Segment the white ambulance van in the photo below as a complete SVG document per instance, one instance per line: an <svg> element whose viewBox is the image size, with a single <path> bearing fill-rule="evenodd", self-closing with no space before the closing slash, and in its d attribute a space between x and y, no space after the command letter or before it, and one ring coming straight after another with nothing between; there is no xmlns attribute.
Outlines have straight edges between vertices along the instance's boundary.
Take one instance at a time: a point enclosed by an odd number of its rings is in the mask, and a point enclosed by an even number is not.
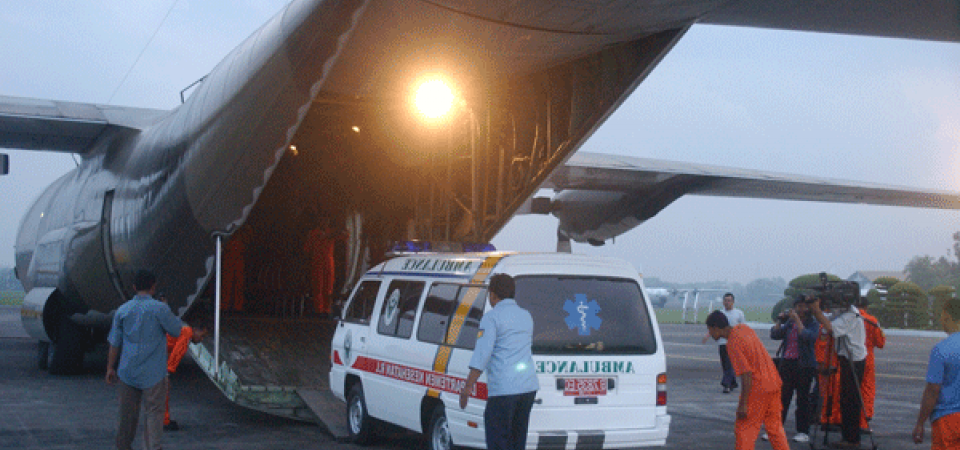
<svg viewBox="0 0 960 450"><path fill-rule="evenodd" d="M333 393L347 404L347 423L351 439L360 444L371 441L383 421L425 434L431 450L449 450L454 446L485 448L483 411L487 399L485 373L480 379L466 409L459 408L459 392L464 383L482 315L489 308L485 283L492 274L503 273L516 277L516 302L531 313L534 321L533 354L540 385L530 419L527 449L621 449L665 445L670 423L666 405L666 358L651 303L644 297L642 279L628 262L611 258L564 254L465 253L404 255L379 264L360 279L344 307L331 346L330 386Z"/></svg>

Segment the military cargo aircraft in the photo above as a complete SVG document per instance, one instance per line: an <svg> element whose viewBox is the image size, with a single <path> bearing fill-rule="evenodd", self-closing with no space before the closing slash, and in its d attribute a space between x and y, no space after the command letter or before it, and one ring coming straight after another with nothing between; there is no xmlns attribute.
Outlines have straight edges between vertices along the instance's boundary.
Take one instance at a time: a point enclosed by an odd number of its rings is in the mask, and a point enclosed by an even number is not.
<svg viewBox="0 0 960 450"><path fill-rule="evenodd" d="M158 110L0 96L0 147L74 153L82 159L78 167L49 186L23 219L16 243L16 271L27 292L21 317L29 333L41 343L38 363L56 374L77 372L85 351L102 339L113 311L133 294L132 273L145 266L158 272L171 307L184 317L205 308L225 317L209 359L204 347L193 349L220 388L240 404L298 418L315 419L301 393L325 387L313 363L328 364L324 352L299 352L323 347L324 332L314 319L335 313L335 298L387 252L392 241L412 239L460 243L489 241L515 213L545 213L558 218L558 244L562 251L569 239L599 245L642 223L683 195L718 195L959 209L960 196L952 193L576 152L694 23L845 33L956 42L960 39L957 3L949 0L844 2L762 1L616 1L593 4L579 1L400 1L390 2L295 0L222 60L176 109ZM531 197L543 187L558 192L551 198Z"/></svg>

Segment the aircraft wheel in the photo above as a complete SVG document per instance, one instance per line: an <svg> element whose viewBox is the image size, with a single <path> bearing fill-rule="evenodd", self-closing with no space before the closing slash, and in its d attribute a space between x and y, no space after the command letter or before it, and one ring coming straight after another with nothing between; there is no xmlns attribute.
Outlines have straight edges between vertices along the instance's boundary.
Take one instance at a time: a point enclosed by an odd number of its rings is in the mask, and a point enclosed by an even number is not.
<svg viewBox="0 0 960 450"><path fill-rule="evenodd" d="M443 406L439 406L433 409L427 430L427 440L428 450L453 450L454 448Z"/></svg>
<svg viewBox="0 0 960 450"><path fill-rule="evenodd" d="M43 370L47 370L49 363L50 349L51 343L44 341L38 341L38 354L37 361L38 369Z"/></svg>
<svg viewBox="0 0 960 450"><path fill-rule="evenodd" d="M347 397L347 420L349 439L353 443L361 445L369 444L373 439L375 435L376 419L369 416L361 383L357 383L351 388Z"/></svg>
<svg viewBox="0 0 960 450"><path fill-rule="evenodd" d="M84 354L83 347L83 337L84 328L65 317L61 317L58 327L57 341L49 346L50 355L48 367L49 373L56 375L71 375L80 373L82 368Z"/></svg>

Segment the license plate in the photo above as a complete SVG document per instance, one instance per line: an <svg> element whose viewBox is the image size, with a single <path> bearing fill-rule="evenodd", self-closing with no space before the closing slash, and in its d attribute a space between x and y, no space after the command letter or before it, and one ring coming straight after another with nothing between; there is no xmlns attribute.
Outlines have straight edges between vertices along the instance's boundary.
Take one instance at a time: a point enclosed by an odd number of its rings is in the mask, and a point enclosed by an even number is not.
<svg viewBox="0 0 960 450"><path fill-rule="evenodd" d="M564 380L564 396L602 396L607 394L607 384L605 379L601 378L569 378Z"/></svg>

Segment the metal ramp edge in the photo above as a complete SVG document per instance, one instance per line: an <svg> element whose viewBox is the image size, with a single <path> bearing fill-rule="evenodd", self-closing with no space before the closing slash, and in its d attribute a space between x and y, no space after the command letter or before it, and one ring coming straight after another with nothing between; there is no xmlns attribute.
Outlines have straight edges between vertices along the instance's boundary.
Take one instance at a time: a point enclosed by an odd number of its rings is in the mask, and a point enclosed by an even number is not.
<svg viewBox="0 0 960 450"><path fill-rule="evenodd" d="M257 385L252 386L241 384L237 375L223 360L220 364L219 371L215 370L215 364L213 356L204 345L190 343L190 353L198 365L219 390L231 401L245 407L275 415L308 422L321 423L319 418L297 391L297 387L293 386Z"/></svg>
<svg viewBox="0 0 960 450"><path fill-rule="evenodd" d="M346 440L349 436L346 419L346 404L334 396L330 390L304 389L299 389L297 392L303 400L320 420L321 424L326 427L327 431L338 440Z"/></svg>

